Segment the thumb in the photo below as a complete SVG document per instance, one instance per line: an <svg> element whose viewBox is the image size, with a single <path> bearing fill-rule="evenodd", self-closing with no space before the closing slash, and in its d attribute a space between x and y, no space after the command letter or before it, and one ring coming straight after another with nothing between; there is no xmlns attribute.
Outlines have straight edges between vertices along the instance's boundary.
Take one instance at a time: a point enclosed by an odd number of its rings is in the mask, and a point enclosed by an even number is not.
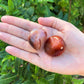
<svg viewBox="0 0 84 84"><path fill-rule="evenodd" d="M54 17L41 17L39 18L38 19L38 23L42 25L54 28L60 31L64 30L65 27L66 29L65 25L66 27L68 22L62 20Z"/></svg>

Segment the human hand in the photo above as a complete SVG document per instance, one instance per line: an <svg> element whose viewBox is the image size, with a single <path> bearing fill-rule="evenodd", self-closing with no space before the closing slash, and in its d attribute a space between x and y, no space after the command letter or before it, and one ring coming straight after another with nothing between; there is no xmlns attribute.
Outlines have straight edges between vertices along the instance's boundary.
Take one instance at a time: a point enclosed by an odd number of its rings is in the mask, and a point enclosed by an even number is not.
<svg viewBox="0 0 84 84"><path fill-rule="evenodd" d="M83 53L84 47L84 34L76 28L76 27L69 23L59 19L53 17L45 18L39 18L38 20L39 24L26 20L17 18L12 16L5 16L1 18L2 22L1 24L0 22L0 39L9 44L13 46L10 46L6 47L6 51L12 55L22 59L38 66L41 67L41 68L51 72L54 72L62 74L69 74L71 75L78 74L82 75L84 70L83 64L84 64L83 60L84 58L84 51ZM62 37L65 42L66 46L65 50L63 54L57 57L51 57L49 56L45 53L44 49L37 51L31 47L27 40L28 40L28 38L29 32L33 30L34 29L38 29L40 28L44 28L48 35L48 37L52 36L53 35L57 35L61 37ZM80 40L80 44L79 42Z"/></svg>

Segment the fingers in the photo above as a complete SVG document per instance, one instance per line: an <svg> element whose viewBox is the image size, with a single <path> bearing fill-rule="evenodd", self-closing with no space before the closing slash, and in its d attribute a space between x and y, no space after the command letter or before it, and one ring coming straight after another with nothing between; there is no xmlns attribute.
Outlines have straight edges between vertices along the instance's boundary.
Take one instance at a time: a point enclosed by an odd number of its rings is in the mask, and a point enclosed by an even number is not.
<svg viewBox="0 0 84 84"><path fill-rule="evenodd" d="M28 20L22 19L17 17L11 16L3 16L1 19L1 21L6 23L11 24L24 29L27 30L32 31L30 30L41 28L43 27L39 24L34 22L32 22Z"/></svg>
<svg viewBox="0 0 84 84"><path fill-rule="evenodd" d="M7 52L12 55L24 60L36 65L39 66L40 62L40 57L35 54L30 53L25 51L12 46L7 46L6 49Z"/></svg>
<svg viewBox="0 0 84 84"><path fill-rule="evenodd" d="M64 30L64 27L68 22L62 20L54 17L44 17L46 18L41 17L38 19L38 23L42 25L54 28L60 31Z"/></svg>
<svg viewBox="0 0 84 84"><path fill-rule="evenodd" d="M28 41L26 41L22 39L12 35L2 32L0 32L0 40L1 40L9 44L21 49L32 52L36 53L36 50L32 48Z"/></svg>
<svg viewBox="0 0 84 84"><path fill-rule="evenodd" d="M29 40L28 39L29 32L25 30L15 26L7 24L8 23L0 23L0 30L1 32L5 32L13 35L21 38L25 40Z"/></svg>

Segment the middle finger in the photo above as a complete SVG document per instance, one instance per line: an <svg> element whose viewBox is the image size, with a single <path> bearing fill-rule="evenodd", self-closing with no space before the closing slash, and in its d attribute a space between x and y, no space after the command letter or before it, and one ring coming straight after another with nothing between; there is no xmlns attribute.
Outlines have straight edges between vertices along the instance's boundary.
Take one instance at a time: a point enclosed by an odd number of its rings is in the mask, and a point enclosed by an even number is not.
<svg viewBox="0 0 84 84"><path fill-rule="evenodd" d="M27 31L18 27L14 26L15 25L10 25L6 23L0 23L0 30L1 32L5 32L20 38L25 39L23 40L28 40L29 31Z"/></svg>
<svg viewBox="0 0 84 84"><path fill-rule="evenodd" d="M32 47L29 43L29 42L24 40L20 38L7 33L1 32L0 33L0 40L1 40L7 43L16 47L24 50L27 51L35 53L36 53L38 52L34 49Z"/></svg>

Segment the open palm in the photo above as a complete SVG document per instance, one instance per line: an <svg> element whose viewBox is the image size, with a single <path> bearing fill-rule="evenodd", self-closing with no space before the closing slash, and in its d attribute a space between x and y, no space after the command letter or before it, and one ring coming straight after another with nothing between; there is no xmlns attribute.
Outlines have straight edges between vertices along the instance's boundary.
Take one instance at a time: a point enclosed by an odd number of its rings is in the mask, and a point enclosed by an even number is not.
<svg viewBox="0 0 84 84"><path fill-rule="evenodd" d="M2 22L0 24L0 39L9 44L13 46L8 46L6 47L6 51L12 55L13 55L24 60L36 65L48 71L64 74L80 74L80 69L83 68L81 72L84 70L83 66L84 62L83 63L84 57L84 51L83 53L84 47L83 49L84 43L84 34L76 28L76 27L69 23L64 21L57 18L52 17L46 18L40 18L38 19L38 23L36 23L26 20L18 18L11 16L5 16L1 18ZM65 50L63 54L57 57L53 57L49 56L45 53L44 49L42 49L37 51L31 47L31 46L28 42L28 36L31 30L32 31L34 29L38 29L40 28L44 28L48 35L48 37L55 35L62 37L65 42L66 46L65 45Z"/></svg>

